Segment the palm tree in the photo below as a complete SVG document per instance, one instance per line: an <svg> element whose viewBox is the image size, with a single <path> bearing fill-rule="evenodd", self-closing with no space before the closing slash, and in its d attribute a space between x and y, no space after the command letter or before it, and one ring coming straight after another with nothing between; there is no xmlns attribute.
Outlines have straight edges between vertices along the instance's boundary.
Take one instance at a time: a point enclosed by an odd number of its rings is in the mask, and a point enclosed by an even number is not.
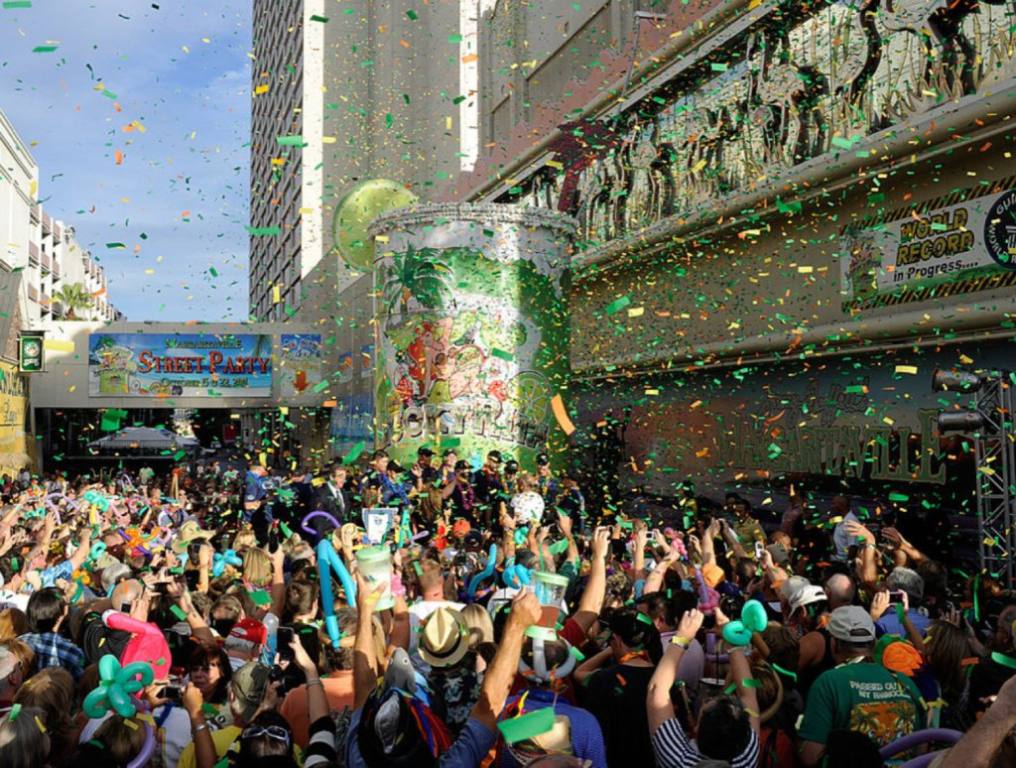
<svg viewBox="0 0 1016 768"><path fill-rule="evenodd" d="M86 288L82 283L71 283L64 286L53 295L53 299L60 302L65 309L67 320L78 320L76 312L80 310L89 310L93 304L93 298Z"/></svg>
<svg viewBox="0 0 1016 768"><path fill-rule="evenodd" d="M395 255L393 265L387 272L383 290L383 296L389 315L399 302L402 315L407 312L410 298L415 298L424 307L430 309L443 309L451 296L453 288L453 270L451 264L440 257L437 249L431 248L413 249L411 245L406 252Z"/></svg>

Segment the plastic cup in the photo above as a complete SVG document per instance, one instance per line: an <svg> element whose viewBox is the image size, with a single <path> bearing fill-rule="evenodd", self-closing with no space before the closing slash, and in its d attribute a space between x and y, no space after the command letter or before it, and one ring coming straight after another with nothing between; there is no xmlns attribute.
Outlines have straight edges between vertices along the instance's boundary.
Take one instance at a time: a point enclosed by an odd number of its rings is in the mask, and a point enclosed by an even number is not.
<svg viewBox="0 0 1016 768"><path fill-rule="evenodd" d="M391 587L392 569L391 554L386 548L376 547L359 549L356 554L359 571L373 588L377 585L383 585L383 592L374 610L380 611L394 607L394 599Z"/></svg>
<svg viewBox="0 0 1016 768"><path fill-rule="evenodd" d="M535 594L542 607L540 626L549 627L555 627L568 585L568 578L554 573L539 571L534 571L532 575L533 589Z"/></svg>

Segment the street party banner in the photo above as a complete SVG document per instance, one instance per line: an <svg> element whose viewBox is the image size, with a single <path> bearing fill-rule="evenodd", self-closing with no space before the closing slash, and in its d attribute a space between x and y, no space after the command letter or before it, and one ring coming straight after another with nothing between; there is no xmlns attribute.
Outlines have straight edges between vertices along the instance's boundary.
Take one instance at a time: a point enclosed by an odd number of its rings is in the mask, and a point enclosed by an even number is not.
<svg viewBox="0 0 1016 768"><path fill-rule="evenodd" d="M1016 189L1007 189L1016 179L1007 179L987 191L979 188L957 190L916 207L897 209L842 230L846 252L841 255L841 285L845 309L905 303L999 287L1016 283Z"/></svg>
<svg viewBox="0 0 1016 768"><path fill-rule="evenodd" d="M272 342L270 334L126 334L94 333L89 335L89 395L95 397L270 397L272 393Z"/></svg>

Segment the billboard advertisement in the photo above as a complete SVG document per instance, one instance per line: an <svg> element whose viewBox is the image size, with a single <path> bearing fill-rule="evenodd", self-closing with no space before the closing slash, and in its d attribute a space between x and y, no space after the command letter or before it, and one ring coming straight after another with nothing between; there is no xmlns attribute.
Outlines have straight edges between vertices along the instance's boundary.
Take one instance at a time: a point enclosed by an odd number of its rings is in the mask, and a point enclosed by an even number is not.
<svg viewBox="0 0 1016 768"><path fill-rule="evenodd" d="M144 334L91 333L89 337L89 395L93 397L270 397L272 393L272 342L270 334Z"/></svg>
<svg viewBox="0 0 1016 768"><path fill-rule="evenodd" d="M322 340L320 334L282 334L280 340L280 372L281 380L280 397L285 398L306 394L322 381Z"/></svg>

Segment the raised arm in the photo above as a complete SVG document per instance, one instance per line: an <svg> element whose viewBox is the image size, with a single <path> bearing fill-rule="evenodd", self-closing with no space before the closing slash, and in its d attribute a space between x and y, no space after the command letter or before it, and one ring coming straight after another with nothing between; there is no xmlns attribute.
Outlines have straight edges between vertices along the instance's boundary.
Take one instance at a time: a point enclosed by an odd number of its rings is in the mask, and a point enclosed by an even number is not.
<svg viewBox="0 0 1016 768"><path fill-rule="evenodd" d="M372 593L370 584L357 572L357 628L355 636L353 667L354 691L354 709L361 708L375 687L380 673L380 665L375 653L375 646L373 638L373 611L384 587L379 584Z"/></svg>
<svg viewBox="0 0 1016 768"><path fill-rule="evenodd" d="M86 527L80 532L81 540L78 546L69 559L73 570L79 570L90 555L92 531L90 527Z"/></svg>
<svg viewBox="0 0 1016 768"><path fill-rule="evenodd" d="M606 587L606 559L610 543L610 528L602 527L594 531L592 546L592 558L590 576L581 597L577 612L573 618L585 634L598 617L603 605Z"/></svg>
<svg viewBox="0 0 1016 768"><path fill-rule="evenodd" d="M492 661L485 674L479 698L470 715L493 731L508 696L517 671L522 649L524 634L527 629L538 622L540 617L540 605L534 594L524 588L514 599L501 642Z"/></svg>
<svg viewBox="0 0 1016 768"><path fill-rule="evenodd" d="M680 662L685 650L698 632L705 616L695 608L686 612L680 621L675 637L667 648L650 681L648 690L646 703L650 734L654 733L662 724L675 716L670 692L676 678Z"/></svg>
<svg viewBox="0 0 1016 768"><path fill-rule="evenodd" d="M732 648L729 653L730 667L733 680L737 687L738 696L745 710L749 715L751 727L757 734L760 727L759 709L755 688L745 684L751 679L751 671L743 648Z"/></svg>

